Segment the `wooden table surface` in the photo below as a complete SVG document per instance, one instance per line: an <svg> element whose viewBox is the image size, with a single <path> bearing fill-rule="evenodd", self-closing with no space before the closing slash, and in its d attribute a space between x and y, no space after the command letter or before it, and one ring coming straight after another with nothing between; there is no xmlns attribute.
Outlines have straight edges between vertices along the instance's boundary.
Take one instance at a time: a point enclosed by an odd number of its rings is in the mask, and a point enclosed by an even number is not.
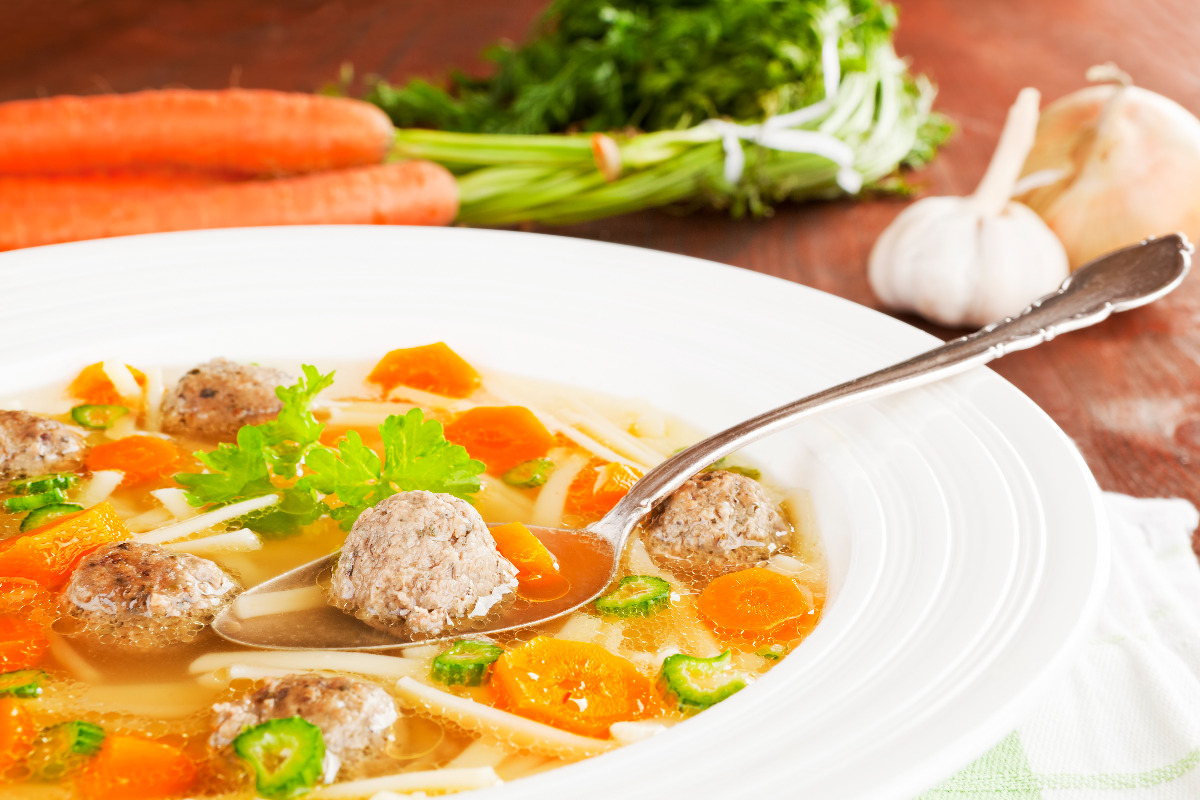
<svg viewBox="0 0 1200 800"><path fill-rule="evenodd" d="M232 85L308 91L334 78L343 62L352 62L359 75L375 73L396 81L412 76L437 77L452 66L480 70L479 50L499 37L521 39L546 0L194 0L8 0L0 5L0 101L61 93L120 92L168 86L215 88ZM897 50L940 86L937 107L957 121L961 131L919 179L932 194L965 194L974 189L992 151L1007 108L1021 87L1036 86L1048 102L1083 85L1087 66L1114 60L1141 85L1175 99L1194 113L1200 113L1200 60L1193 43L1200 38L1200 19L1191 0L984 0L901 0ZM1143 496L1182 496L1200 505L1200 411L1200 283L1195 277L1162 302L998 362L994 368L1041 405L1077 443L1103 488ZM680 217L653 211L550 231L671 251L758 270L879 308L866 280L866 262L873 240L905 204L900 200L787 206L765 221L732 221L709 212ZM922 326L945 338L953 332Z"/></svg>

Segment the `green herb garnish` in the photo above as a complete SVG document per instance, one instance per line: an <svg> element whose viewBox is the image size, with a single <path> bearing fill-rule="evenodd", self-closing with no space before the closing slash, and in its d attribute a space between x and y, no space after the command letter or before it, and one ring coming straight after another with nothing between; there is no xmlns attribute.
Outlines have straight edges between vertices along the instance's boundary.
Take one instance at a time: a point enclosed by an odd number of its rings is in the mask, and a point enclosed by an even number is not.
<svg viewBox="0 0 1200 800"><path fill-rule="evenodd" d="M363 511L394 493L418 489L447 493L467 499L481 488L478 477L485 465L469 458L464 448L445 441L441 423L426 420L418 408L402 416L391 415L379 426L384 448L384 459L365 446L357 432L350 431L335 450L319 442L324 426L312 412L313 399L333 382L333 373L323 375L307 364L297 385L276 389L283 406L275 421L239 429L236 444L224 443L212 451L195 454L208 470L204 473L180 473L174 479L187 490L187 501L194 506L221 506L273 493L281 496L279 503L243 518L243 525L267 536L288 535L328 514L348 529ZM332 505L326 496L335 495L338 502Z"/></svg>
<svg viewBox="0 0 1200 800"><path fill-rule="evenodd" d="M857 189L829 156L836 149L869 189L878 192L907 192L897 167L924 164L951 132L949 120L931 110L935 90L925 78L911 74L892 46L896 9L884 0L827 0L818 4L777 0L555 0L528 42L519 47L499 45L487 54L498 66L491 77L479 79L455 72L444 90L418 79L400 87L377 80L366 98L386 110L398 126L395 154L441 162L458 175L461 199L459 224L496 225L526 221L567 224L676 202L728 209L734 216L767 214L776 202L837 196ZM708 120L729 120L748 125L803 109L805 118L788 122L807 142L774 149L757 144L752 130L741 145L745 168L727 173L724 135ZM610 136L595 140L585 132L607 132Z"/></svg>
<svg viewBox="0 0 1200 800"><path fill-rule="evenodd" d="M331 515L348 529L362 512L395 493L420 489L449 494L466 499L480 489L479 475L486 469L482 462L471 459L464 448L446 441L441 422L425 419L422 411L414 407L403 416L389 416L379 428L383 440L384 456L382 462L376 453L365 446L357 432L350 431L335 450L323 447L310 453L308 464L313 471L311 478L314 486L326 494L336 494L342 505L332 510Z"/></svg>

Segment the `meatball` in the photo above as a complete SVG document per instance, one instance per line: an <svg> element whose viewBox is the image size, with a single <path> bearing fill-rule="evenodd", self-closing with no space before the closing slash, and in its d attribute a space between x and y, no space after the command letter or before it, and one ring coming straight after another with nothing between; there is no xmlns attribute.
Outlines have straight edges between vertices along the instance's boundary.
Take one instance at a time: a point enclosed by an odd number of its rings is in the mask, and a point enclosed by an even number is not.
<svg viewBox="0 0 1200 800"><path fill-rule="evenodd" d="M764 562L786 542L791 530L758 481L724 470L712 470L692 477L657 508L644 529L644 543L651 556L668 561L681 559L698 568L723 569L750 566Z"/></svg>
<svg viewBox="0 0 1200 800"><path fill-rule="evenodd" d="M414 491L395 494L363 513L355 523L343 547L331 584L331 603L380 629L403 628L414 638L431 637L460 625L465 618L482 616L516 586L516 569L498 553L493 539L479 513L466 502L451 495Z"/></svg>
<svg viewBox="0 0 1200 800"><path fill-rule="evenodd" d="M82 436L68 426L24 411L0 411L0 478L10 479L76 470L81 466L86 447Z"/></svg>
<svg viewBox="0 0 1200 800"><path fill-rule="evenodd" d="M173 552L155 544L123 541L101 547L85 559L70 577L65 594L70 615L83 624L85 633L135 647L154 647L193 640L240 589L239 585L214 562L190 554Z"/></svg>
<svg viewBox="0 0 1200 800"><path fill-rule="evenodd" d="M295 378L281 370L233 362L220 357L189 370L165 397L163 404L163 429L168 432L213 439L234 439L241 426L258 424L274 419L283 405L274 392L277 387L291 384Z"/></svg>
<svg viewBox="0 0 1200 800"><path fill-rule="evenodd" d="M349 777L372 771L373 766L385 761L384 746L394 738L393 726L398 717L394 701L388 693L375 684L343 677L306 673L268 679L255 691L235 701L215 704L210 746L217 749L226 747L246 728L271 720L299 716L321 729L326 750L324 779L331 783L343 767Z"/></svg>

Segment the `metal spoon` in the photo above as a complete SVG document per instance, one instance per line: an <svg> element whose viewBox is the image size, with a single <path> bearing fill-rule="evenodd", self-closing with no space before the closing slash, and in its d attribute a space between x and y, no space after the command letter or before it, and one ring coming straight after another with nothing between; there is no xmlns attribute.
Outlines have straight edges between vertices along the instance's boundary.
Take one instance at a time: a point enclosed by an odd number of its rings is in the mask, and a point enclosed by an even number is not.
<svg viewBox="0 0 1200 800"><path fill-rule="evenodd" d="M331 606L247 619L238 618L235 605L222 612L213 623L214 631L229 640L249 646L278 649L381 650L460 638L464 634L499 633L555 619L586 605L602 593L615 577L622 552L632 530L658 503L706 466L752 442L790 426L813 413L918 386L962 372L1017 350L1030 348L1063 333L1099 323L1113 313L1148 304L1178 287L1189 269L1192 246L1182 234L1170 234L1111 253L1085 265L1070 276L1057 291L1037 300L1021 313L892 366L779 407L716 434L676 454L648 472L606 516L584 530L530 529L559 559L563 574L572 576L572 588L563 597L543 603L517 599L473 628L434 638L414 640L377 630ZM336 554L292 570L247 591L242 597L299 588L311 588L331 571Z"/></svg>

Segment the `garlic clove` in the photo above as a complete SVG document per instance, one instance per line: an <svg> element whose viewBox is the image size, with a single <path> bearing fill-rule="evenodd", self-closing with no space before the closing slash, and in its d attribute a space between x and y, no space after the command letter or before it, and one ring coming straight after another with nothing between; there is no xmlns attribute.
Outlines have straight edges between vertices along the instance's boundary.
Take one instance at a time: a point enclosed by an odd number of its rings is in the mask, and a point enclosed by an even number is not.
<svg viewBox="0 0 1200 800"><path fill-rule="evenodd" d="M1038 118L1039 95L1036 90L1024 89L1011 109L995 153L977 191L970 197L924 198L902 211L878 239L869 257L868 276L872 287L884 304L898 311L911 311L947 327L980 326L1020 311L1032 300L1055 289L1068 275L1066 255L1056 236L1035 212L1009 198L1033 140Z"/></svg>
<svg viewBox="0 0 1200 800"><path fill-rule="evenodd" d="M980 327L1020 312L1033 300L1057 289L1068 274L1068 260L1062 245L1052 231L1025 205L1010 201L1000 215L986 219L979 229L977 262L975 268L978 278L978 288L971 303L964 308L957 324Z"/></svg>
<svg viewBox="0 0 1200 800"><path fill-rule="evenodd" d="M979 217L963 197L933 197L918 200L902 212L877 241L871 253L868 268L868 277L872 287L883 303L894 310L912 312L944 325L958 325L962 310L968 306L976 289L973 267L976 252Z"/></svg>

